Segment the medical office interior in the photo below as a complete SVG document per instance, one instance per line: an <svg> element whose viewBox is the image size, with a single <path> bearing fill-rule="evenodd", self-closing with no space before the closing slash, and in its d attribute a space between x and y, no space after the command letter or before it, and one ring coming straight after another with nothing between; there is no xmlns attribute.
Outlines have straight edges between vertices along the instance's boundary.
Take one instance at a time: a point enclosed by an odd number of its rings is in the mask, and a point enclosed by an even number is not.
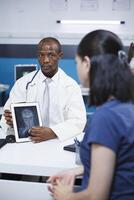
<svg viewBox="0 0 134 200"><path fill-rule="evenodd" d="M37 0L0 0L0 114L3 114L3 107L7 99L11 89L16 80L16 66L34 66L34 68L39 69L39 64L37 58L37 44L42 38L51 36L57 38L62 44L63 53L64 53L59 65L65 72L79 83L76 66L75 57L77 46L82 37L89 32L96 29L106 29L114 32L121 38L125 47L125 51L127 52L130 45L134 40L134 26L133 22L134 16L134 0ZM5 193L9 191L9 195L5 195L1 200L8 200L11 194L16 200L17 198L24 199L28 199L22 195L22 197L18 194L22 187L26 191L26 195L34 195L36 196L29 197L29 199L35 199L39 193L38 200L43 199L47 200L52 198L48 195L47 188L43 191L44 185L26 182L13 184L6 181L0 182L0 187ZM62 162L59 158L53 158L52 165L56 165L55 169L53 169L53 173L57 171L58 168L69 168L74 166L73 159L75 159L74 153L66 152L66 160L63 161L64 156L61 151ZM9 156L8 153L4 155L4 148L0 148L0 172L6 172L11 168L11 173L20 174L18 166L15 173L14 165L19 161L8 163L4 158L4 156ZM38 166L38 163L31 167L31 176L34 171L36 175L43 175L43 162L38 161L42 166ZM87 101L86 97L88 93L87 88L82 88L82 92L87 112L87 116L95 110L87 106ZM22 174L29 174L28 164L22 171ZM31 147L36 158L36 156L38 149L42 153L37 146L36 151ZM70 22L67 24L62 23L62 20L69 20ZM58 150L56 146L56 142L53 146L58 154ZM88 20L92 20L92 23L88 24L86 22ZM54 163L57 162L61 163L61 167ZM49 168L47 165L47 175L49 175ZM118 24L112 24L113 21L118 21ZM30 191L33 186L34 190L33 194ZM76 23L71 24L72 20L76 20ZM21 164L20 169L24 165L21 159ZM17 158L14 148L12 150ZM49 157L53 157L52 152ZM35 172L38 167L39 167L38 172ZM108 21L108 25L104 23ZM102 21L102 25L98 23ZM3 169L5 166L5 171ZM46 196L42 198L45 194ZM25 162L27 162L24 158Z"/></svg>

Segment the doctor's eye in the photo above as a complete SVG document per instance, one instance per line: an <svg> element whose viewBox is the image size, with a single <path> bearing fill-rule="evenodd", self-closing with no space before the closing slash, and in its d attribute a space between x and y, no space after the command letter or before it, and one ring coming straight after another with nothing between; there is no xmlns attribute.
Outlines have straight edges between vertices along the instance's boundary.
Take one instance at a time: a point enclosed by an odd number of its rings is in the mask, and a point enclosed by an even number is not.
<svg viewBox="0 0 134 200"><path fill-rule="evenodd" d="M43 53L39 53L38 55L39 57L43 57L44 56Z"/></svg>
<svg viewBox="0 0 134 200"><path fill-rule="evenodd" d="M55 57L55 54L54 53L50 53L49 52L48 57L51 58Z"/></svg>

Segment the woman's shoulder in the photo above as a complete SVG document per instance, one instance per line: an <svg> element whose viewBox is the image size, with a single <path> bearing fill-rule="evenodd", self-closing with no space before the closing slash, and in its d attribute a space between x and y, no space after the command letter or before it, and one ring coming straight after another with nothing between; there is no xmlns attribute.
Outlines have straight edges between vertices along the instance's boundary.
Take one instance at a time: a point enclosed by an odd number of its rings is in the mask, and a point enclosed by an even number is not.
<svg viewBox="0 0 134 200"><path fill-rule="evenodd" d="M131 127L133 126L134 128L134 104L131 102L121 102L117 100L115 100L113 101L107 102L98 108L93 116L92 122L93 126L96 124L102 126L114 127L115 128L116 126L116 130L121 130L123 129L127 131L131 125ZM128 123L129 121L129 125Z"/></svg>

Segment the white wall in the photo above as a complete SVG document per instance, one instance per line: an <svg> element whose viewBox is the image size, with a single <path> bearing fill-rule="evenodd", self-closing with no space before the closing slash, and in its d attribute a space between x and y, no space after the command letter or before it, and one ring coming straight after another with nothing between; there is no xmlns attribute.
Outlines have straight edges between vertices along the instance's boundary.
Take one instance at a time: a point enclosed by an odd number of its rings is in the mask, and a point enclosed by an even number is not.
<svg viewBox="0 0 134 200"><path fill-rule="evenodd" d="M83 35L92 30L100 28L107 29L113 31L119 35L123 40L125 45L129 45L131 41L134 41L134 25L133 21L134 17L134 0L130 0L130 4L131 6L129 10L113 11L112 8L112 4L113 0L98 0L98 9L93 11L81 11L80 6L82 0L62 0L67 1L68 5L67 10L57 11L50 9L50 3L54 0L0 0L0 43L26 44L38 43L39 40L45 36L53 36L59 38L63 44L77 44ZM103 20L115 20L117 19L125 21L125 25L112 25L102 26L98 25L94 26L88 25L65 25L57 24L55 21L59 19L68 19ZM123 1L119 0L117 1Z"/></svg>

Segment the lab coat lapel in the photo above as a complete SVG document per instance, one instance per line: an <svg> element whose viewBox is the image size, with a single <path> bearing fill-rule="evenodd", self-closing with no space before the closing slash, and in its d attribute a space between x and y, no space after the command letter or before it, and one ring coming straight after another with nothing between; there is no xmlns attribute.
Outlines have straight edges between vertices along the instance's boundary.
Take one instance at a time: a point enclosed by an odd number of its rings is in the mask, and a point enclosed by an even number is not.
<svg viewBox="0 0 134 200"><path fill-rule="evenodd" d="M36 102L37 95L38 81L39 77L39 73L38 73L32 82L29 84L27 94L27 102Z"/></svg>
<svg viewBox="0 0 134 200"><path fill-rule="evenodd" d="M32 84L34 83L30 84L29 85L29 86L27 94L27 102L35 102L36 100L36 98L37 94L36 96L37 92L37 83Z"/></svg>

